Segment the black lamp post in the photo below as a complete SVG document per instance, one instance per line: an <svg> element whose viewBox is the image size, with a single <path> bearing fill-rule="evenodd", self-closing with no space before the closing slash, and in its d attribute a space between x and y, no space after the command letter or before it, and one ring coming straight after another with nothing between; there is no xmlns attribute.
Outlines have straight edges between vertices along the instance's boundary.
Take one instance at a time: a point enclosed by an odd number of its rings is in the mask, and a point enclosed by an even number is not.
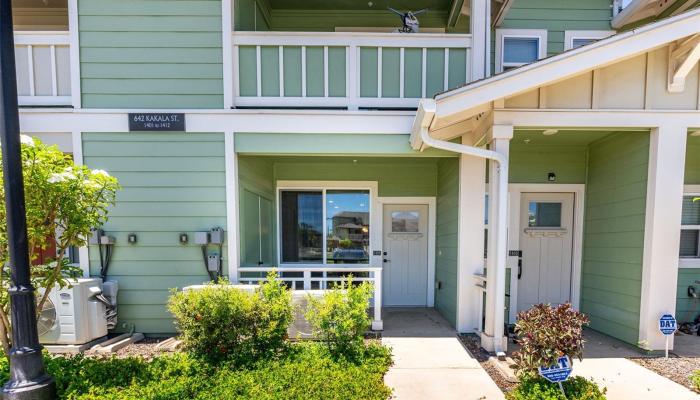
<svg viewBox="0 0 700 400"><path fill-rule="evenodd" d="M11 307L12 335L12 347L10 357L10 379L2 390L4 399L39 400L55 398L55 382L45 371L37 332L34 287L31 285L22 168L20 135L17 97L16 74L11 0L0 0L0 135L4 176L4 182L11 277L9 292Z"/></svg>

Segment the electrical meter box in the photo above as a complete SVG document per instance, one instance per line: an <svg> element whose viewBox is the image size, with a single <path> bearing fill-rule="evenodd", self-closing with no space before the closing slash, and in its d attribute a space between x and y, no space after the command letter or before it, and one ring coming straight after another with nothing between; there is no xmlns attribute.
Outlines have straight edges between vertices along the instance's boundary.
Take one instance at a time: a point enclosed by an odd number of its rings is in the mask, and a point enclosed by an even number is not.
<svg viewBox="0 0 700 400"><path fill-rule="evenodd" d="M210 243L215 244L223 244L224 240L224 232L222 228L213 228L210 232Z"/></svg>
<svg viewBox="0 0 700 400"><path fill-rule="evenodd" d="M195 244L204 245L209 244L209 232L195 232L194 235L194 242Z"/></svg>
<svg viewBox="0 0 700 400"><path fill-rule="evenodd" d="M217 272L219 269L219 264L220 256L217 254L212 254L214 255L209 255L207 258L207 267L208 271Z"/></svg>

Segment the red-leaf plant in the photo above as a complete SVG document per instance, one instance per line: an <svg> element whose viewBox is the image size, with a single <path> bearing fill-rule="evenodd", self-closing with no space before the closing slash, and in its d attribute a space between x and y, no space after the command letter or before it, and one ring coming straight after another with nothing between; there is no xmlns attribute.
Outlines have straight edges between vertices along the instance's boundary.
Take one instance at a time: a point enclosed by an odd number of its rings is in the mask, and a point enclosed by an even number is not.
<svg viewBox="0 0 700 400"><path fill-rule="evenodd" d="M521 349L514 354L515 367L517 375L536 375L538 367L543 366L554 365L559 357L566 355L571 359L577 358L581 361L584 344L583 333L583 326L588 324L589 320L585 315L572 308L571 304L566 303L555 307L545 304L534 305L531 309L519 313L515 329Z"/></svg>

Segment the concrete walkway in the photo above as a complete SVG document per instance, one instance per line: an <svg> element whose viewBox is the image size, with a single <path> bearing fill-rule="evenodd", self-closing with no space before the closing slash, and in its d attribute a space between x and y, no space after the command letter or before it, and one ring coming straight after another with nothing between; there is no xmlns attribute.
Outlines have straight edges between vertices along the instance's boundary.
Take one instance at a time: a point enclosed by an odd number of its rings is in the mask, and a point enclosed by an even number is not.
<svg viewBox="0 0 700 400"><path fill-rule="evenodd" d="M680 400L700 399L700 395L694 393L685 387L666 378L628 359L630 357L639 357L643 355L635 347L591 330L586 330L584 336L586 341L583 362L574 361L573 374L592 379L602 387L607 387L607 398L612 399L624 399L647 400L669 399Z"/></svg>
<svg viewBox="0 0 700 400"><path fill-rule="evenodd" d="M382 342L392 348L394 363L385 378L385 383L394 390L394 398L401 400L441 399L478 400L504 399L503 394L480 365L464 348L456 336L456 332L442 316L433 309L420 308L383 309L385 330L382 334Z"/></svg>

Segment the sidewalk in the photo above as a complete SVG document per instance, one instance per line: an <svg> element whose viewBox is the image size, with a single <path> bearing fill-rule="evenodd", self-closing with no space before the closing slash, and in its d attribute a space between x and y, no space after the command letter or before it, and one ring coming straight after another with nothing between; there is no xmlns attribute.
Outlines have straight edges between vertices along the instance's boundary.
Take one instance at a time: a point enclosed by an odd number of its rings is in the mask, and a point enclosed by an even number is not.
<svg viewBox="0 0 700 400"><path fill-rule="evenodd" d="M394 364L385 377L386 384L394 389L394 398L401 400L416 400L431 399L449 400L453 399L466 400L481 400L504 399L503 394L489 376L464 348L447 321L433 309L417 308L384 310L384 322L383 343L392 348Z"/></svg>
<svg viewBox="0 0 700 400"><path fill-rule="evenodd" d="M573 374L595 380L600 386L608 389L607 398L612 400L623 399L648 400L668 399L679 400L700 399L700 396L685 387L650 370L628 359L630 357L638 357L642 354L635 347L594 331L588 329L583 333L586 340L583 362L574 361Z"/></svg>

